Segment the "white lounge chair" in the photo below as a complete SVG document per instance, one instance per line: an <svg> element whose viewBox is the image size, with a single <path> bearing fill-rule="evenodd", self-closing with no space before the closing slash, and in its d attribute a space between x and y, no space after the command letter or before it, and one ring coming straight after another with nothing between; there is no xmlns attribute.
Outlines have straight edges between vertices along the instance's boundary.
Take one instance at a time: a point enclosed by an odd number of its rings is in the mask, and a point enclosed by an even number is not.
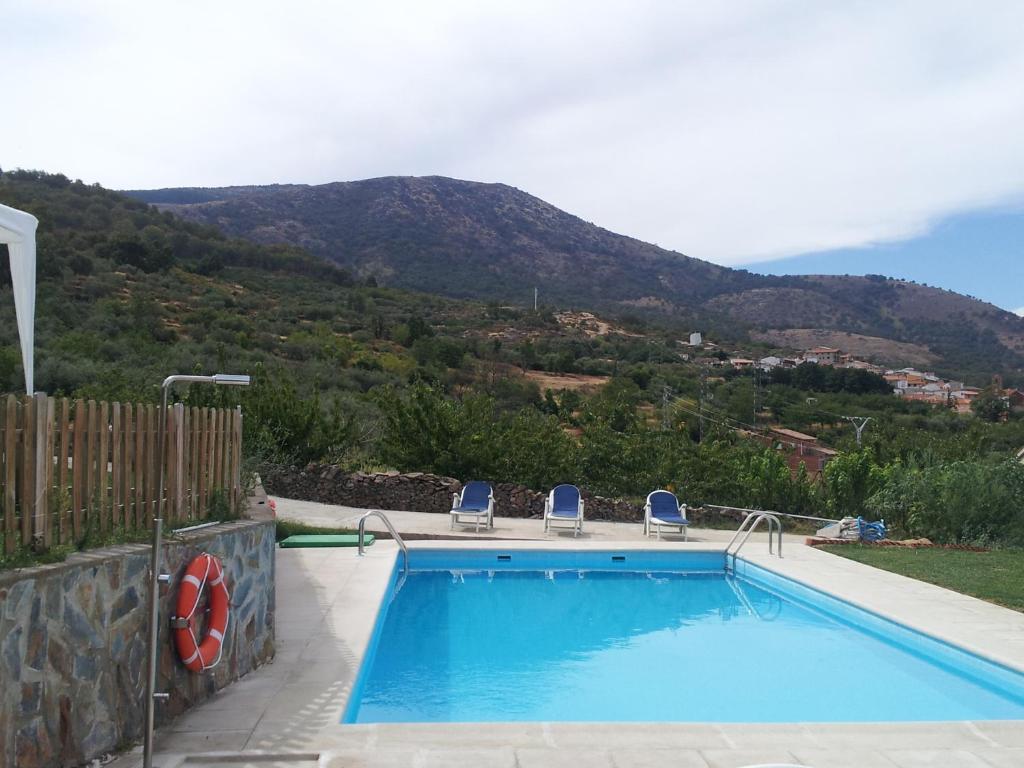
<svg viewBox="0 0 1024 768"><path fill-rule="evenodd" d="M544 527L545 533L556 524L570 524L573 529L574 537L579 535L582 531L584 512L584 503L579 489L575 485L563 484L553 488L545 502L544 519Z"/></svg>
<svg viewBox="0 0 1024 768"><path fill-rule="evenodd" d="M682 533L685 541L687 540L687 530L689 523L686 517L686 504L680 504L674 494L665 490L656 490L648 495L645 506L644 529L645 536L650 537L652 530L657 531L657 538L661 539L661 531L663 527L675 530Z"/></svg>
<svg viewBox="0 0 1024 768"><path fill-rule="evenodd" d="M488 483L480 481L470 481L463 488L461 494L454 494L453 507L450 513L450 528L454 529L456 523L463 525L474 525L476 532L480 530L481 521L489 529L493 529L493 519L494 505L493 490Z"/></svg>

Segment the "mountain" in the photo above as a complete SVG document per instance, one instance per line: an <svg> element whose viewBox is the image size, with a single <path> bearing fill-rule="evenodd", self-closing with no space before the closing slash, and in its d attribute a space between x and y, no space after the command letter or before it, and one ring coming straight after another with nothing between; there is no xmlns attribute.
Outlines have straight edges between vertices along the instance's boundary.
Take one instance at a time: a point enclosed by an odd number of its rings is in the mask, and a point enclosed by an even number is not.
<svg viewBox="0 0 1024 768"><path fill-rule="evenodd" d="M225 371L255 373L262 369L293 381L301 393L358 393L382 384L401 385L419 364L429 367L440 357L460 360L471 342L456 347L456 340L428 338L433 345L411 355L412 324L418 324L421 336L437 325L460 342L466 329L490 328L484 305L423 294L355 284L349 272L292 246L265 246L226 238L218 229L187 222L118 193L55 174L18 170L0 173L0 202L35 214L39 218L35 335L36 386L51 394L125 401L152 401L160 381L170 373ZM21 363L6 249L0 245L0 393L20 389Z"/></svg>
<svg viewBox="0 0 1024 768"><path fill-rule="evenodd" d="M899 345L911 345L920 360L952 375L983 377L997 371L1012 376L1024 373L1024 320L997 307L953 292L880 276L763 276L718 266L602 229L513 187L436 177L389 177L327 184L136 190L125 193L189 221L215 225L227 234L260 243L294 245L382 284L451 296L526 304L536 285L545 304L662 315L680 325L693 324L724 329L782 345L797 331L833 332L852 342L854 353L860 337L883 362L900 363ZM885 341L896 343L887 357Z"/></svg>
<svg viewBox="0 0 1024 768"><path fill-rule="evenodd" d="M175 189L126 192L131 196L193 221L216 225L229 234L267 244L290 243L384 283L461 297L524 301L538 285L547 301L587 305L662 299L667 292L680 301L697 304L717 294L723 284L736 289L752 285L750 274L720 267L599 228L530 195L503 184L484 184L439 177L391 177L316 186L288 185L210 189Z"/></svg>

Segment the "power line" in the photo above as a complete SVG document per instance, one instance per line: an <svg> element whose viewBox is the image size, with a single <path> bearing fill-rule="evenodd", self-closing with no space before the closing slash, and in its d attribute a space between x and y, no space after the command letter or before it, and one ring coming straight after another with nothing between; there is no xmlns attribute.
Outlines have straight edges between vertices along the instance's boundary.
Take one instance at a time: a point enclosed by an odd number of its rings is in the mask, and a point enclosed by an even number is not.
<svg viewBox="0 0 1024 768"><path fill-rule="evenodd" d="M707 421L715 424L719 424L729 429L737 431L750 431L740 427L712 417L705 414L702 418ZM686 407L677 405L676 407L683 411L685 413L696 416L700 416L698 412Z"/></svg>
<svg viewBox="0 0 1024 768"><path fill-rule="evenodd" d="M764 428L748 424L735 419L723 413L717 411L713 411L705 405L703 409L703 416L701 411L695 409L691 406L686 405L681 399L677 399L674 404L674 407L687 413L714 423L720 424L734 430L764 432ZM714 416L708 415L709 410Z"/></svg>
<svg viewBox="0 0 1024 768"><path fill-rule="evenodd" d="M721 419L731 421L739 425L746 429L765 431L765 427L758 425L758 426L745 422L730 415L722 409L711 406L705 403L702 409L707 413L717 416ZM677 398L676 403L682 402L691 412L694 406L690 405L688 401L682 398ZM713 399L709 393L708 399Z"/></svg>

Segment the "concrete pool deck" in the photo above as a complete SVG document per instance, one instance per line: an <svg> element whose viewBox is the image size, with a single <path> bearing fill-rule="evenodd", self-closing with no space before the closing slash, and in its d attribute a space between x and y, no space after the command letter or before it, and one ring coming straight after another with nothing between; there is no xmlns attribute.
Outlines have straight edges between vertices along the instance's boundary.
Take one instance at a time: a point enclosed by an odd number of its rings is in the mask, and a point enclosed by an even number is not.
<svg viewBox="0 0 1024 768"><path fill-rule="evenodd" d="M1024 766L1024 723L1017 721L794 725L572 723L399 724L340 725L341 717L370 636L398 549L395 542L379 539L360 559L354 549L298 549L277 551L277 658L158 731L154 764L162 768L226 765L279 766L291 768L376 766L579 766L731 768L780 761L824 768L918 768L1003 768ZM801 545L798 537L786 537L784 559L769 557L762 537L742 550L746 559L1004 664L1024 670L1024 615ZM637 524L587 523L587 536L576 540L564 533L544 538L541 521L497 519L490 537L503 536L517 541L460 540L410 542L410 548L644 549L649 548L721 549L732 533L724 531L693 531L692 542L644 540ZM278 516L335 526L362 511L279 499ZM388 512L400 533L449 535L447 516ZM137 750L118 759L117 768L137 767L142 758Z"/></svg>

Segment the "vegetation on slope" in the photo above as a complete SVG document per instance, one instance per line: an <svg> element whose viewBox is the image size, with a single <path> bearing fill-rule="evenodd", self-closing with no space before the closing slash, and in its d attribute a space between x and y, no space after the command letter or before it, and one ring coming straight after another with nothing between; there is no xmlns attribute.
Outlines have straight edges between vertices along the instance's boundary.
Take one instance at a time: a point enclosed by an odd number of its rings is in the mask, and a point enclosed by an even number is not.
<svg viewBox="0 0 1024 768"><path fill-rule="evenodd" d="M950 292L884 277L766 276L720 267L602 229L512 187L436 177L391 177L307 187L303 185L140 191L130 193L189 219L219 226L229 233L263 243L292 243L385 284L462 297L527 304L536 285L545 300L553 305L668 315L677 322L739 338L749 331L813 328L851 332L928 346L939 360L939 371L954 377L989 377L994 371L1018 377L1024 372L1024 320L989 304Z"/></svg>
<svg viewBox="0 0 1024 768"><path fill-rule="evenodd" d="M883 515L903 533L925 532L947 541L1019 540L1024 495L1018 469L1004 459L1024 443L1024 423L1016 413L1005 423L986 423L885 394L878 377L810 366L767 379L724 369L721 376L700 377L719 356L679 346L680 329L635 317L618 318L618 329L589 334L542 308L539 312L374 286L293 247L255 245L177 218L107 190L47 174L19 172L0 175L0 201L34 212L41 219L37 330L37 383L49 393L119 400L155 400L159 383L169 372L218 371L255 373L253 388L199 388L186 394L192 404L241 402L246 412L246 454L251 462L300 464L314 460L336 461L347 468L396 468L527 483L538 490L568 479L603 494L639 497L658 486L675 488L683 500L826 514ZM806 430L843 451L819 482L789 473L780 451L745 436L771 422ZM0 391L18 388L20 361L9 285L0 285ZM609 379L598 391L542 391L524 372L586 373ZM872 415L863 449L857 451L846 415ZM747 345L747 354L768 353L768 346ZM963 502L978 515L958 512Z"/></svg>

